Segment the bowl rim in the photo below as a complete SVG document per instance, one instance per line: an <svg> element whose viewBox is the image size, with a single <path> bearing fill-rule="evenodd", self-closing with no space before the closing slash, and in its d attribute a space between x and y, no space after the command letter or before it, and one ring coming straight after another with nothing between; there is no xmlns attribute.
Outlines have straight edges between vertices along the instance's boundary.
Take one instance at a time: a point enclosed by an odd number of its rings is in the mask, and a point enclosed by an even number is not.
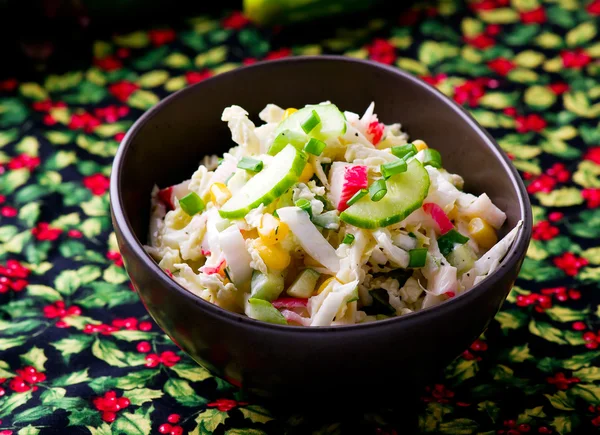
<svg viewBox="0 0 600 435"><path fill-rule="evenodd" d="M508 157L487 130L478 124L466 110L440 91L417 77L401 69L371 61L336 55L318 55L316 56L299 56L260 62L228 71L177 91L163 99L137 119L127 132L118 149L113 162L110 180L110 205L113 218L113 225L118 227L126 244L128 244L133 255L159 277L163 284L170 287L192 303L199 306L213 314L231 322L240 323L247 327L263 331L304 334L317 334L325 332L340 334L353 334L372 328L426 321L449 310L463 309L486 288L496 286L505 273L515 267L527 250L532 232L532 214L530 200L520 176ZM409 82L411 86L416 86L436 96L440 103L450 107L473 130L481 137L503 166L517 194L523 223L518 235L511 248L492 275L465 292L436 306L404 315L378 321L358 324L316 327L302 327L274 324L255 320L244 315L226 310L199 297L169 277L146 251L134 232L124 209L120 186L125 155L138 131L161 110L188 92L194 92L203 87L210 86L226 77L243 74L247 70L259 69L276 64L317 63L320 62L358 63L377 70L396 75Z"/></svg>

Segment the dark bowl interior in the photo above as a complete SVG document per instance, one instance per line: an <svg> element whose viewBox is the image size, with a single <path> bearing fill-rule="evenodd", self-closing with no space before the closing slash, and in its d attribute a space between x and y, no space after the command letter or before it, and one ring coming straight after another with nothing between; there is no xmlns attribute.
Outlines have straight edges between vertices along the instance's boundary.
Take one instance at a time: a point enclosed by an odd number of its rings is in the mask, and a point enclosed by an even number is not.
<svg viewBox="0 0 600 435"><path fill-rule="evenodd" d="M417 383L441 369L464 350L485 328L499 309L515 280L524 257L531 233L530 205L522 182L508 159L487 133L464 111L436 90L408 74L393 68L347 58L323 56L291 59L260 64L223 74L170 96L144 115L131 129L122 143L115 161L111 185L113 220L128 272L150 314L171 338L197 361L216 373L259 394L278 396L321 391L341 395L348 391L387 391L396 383L402 386ZM142 248L147 232L151 189L154 184L164 187L189 178L205 154L219 154L233 146L227 125L219 119L225 107L235 104L244 107L256 122L258 113L268 102L284 107L297 107L330 99L342 109L361 113L373 100L380 120L386 123L400 122L411 138L420 138L441 152L446 169L464 176L465 190L477 194L486 192L508 217L503 234L520 220L524 221L523 229L498 271L472 290L437 307L402 317L370 324L333 328L300 328L269 325L227 312L196 297L168 278ZM397 372L411 376L372 376L378 372L391 372Z"/></svg>

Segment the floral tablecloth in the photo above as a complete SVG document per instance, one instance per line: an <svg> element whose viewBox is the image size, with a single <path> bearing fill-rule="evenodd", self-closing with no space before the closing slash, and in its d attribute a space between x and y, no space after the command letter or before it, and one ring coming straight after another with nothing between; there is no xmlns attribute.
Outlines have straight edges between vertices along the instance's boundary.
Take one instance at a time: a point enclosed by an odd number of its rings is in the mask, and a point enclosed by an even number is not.
<svg viewBox="0 0 600 435"><path fill-rule="evenodd" d="M184 27L144 29L95 42L90 67L29 82L13 76L0 83L0 435L73 434L182 434L343 433L544 434L595 433L600 425L600 298L597 294L600 269L600 44L597 32L600 1L554 0L479 0L464 4L457 0L441 0L437 3L419 4L397 16L378 16L376 10L357 27L320 28L316 41L312 31L256 28L240 12L190 19ZM230 69L259 60L318 53L338 53L394 65L418 75L464 106L493 134L522 174L532 199L535 223L533 240L516 287L488 331L447 368L444 375L421 392L414 423L401 418L393 407L316 421L310 413L270 408L244 397L235 387L208 374L174 346L150 319L129 284L109 221L108 192L111 160L126 130L141 114L167 94Z"/></svg>

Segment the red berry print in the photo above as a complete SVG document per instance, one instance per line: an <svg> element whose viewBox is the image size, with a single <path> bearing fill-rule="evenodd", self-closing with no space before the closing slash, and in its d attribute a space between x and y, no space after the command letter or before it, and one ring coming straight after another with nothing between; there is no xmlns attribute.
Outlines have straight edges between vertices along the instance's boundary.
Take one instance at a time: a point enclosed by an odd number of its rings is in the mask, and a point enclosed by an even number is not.
<svg viewBox="0 0 600 435"><path fill-rule="evenodd" d="M231 399L222 398L207 404L206 407L216 408L220 411L227 412L234 408L238 406L244 406L248 404L244 402L238 402Z"/></svg>
<svg viewBox="0 0 600 435"><path fill-rule="evenodd" d="M510 60L505 58L497 58L487 64L490 69L498 74L498 75L505 76L512 70L517 66Z"/></svg>
<svg viewBox="0 0 600 435"><path fill-rule="evenodd" d="M160 46L171 42L175 40L176 34L174 30L170 29L153 29L148 32L148 35L151 41L154 46Z"/></svg>
<svg viewBox="0 0 600 435"><path fill-rule="evenodd" d="M46 381L46 375L31 366L27 366L16 370L17 376L11 379L9 383L9 388L13 391L17 393L22 393L33 389L34 391L37 390L37 386L35 384Z"/></svg>
<svg viewBox="0 0 600 435"><path fill-rule="evenodd" d="M150 351L151 350L151 346L149 342L145 341L141 341L143 342L138 343L136 347L137 351L141 353L146 353Z"/></svg>
<svg viewBox="0 0 600 435"><path fill-rule="evenodd" d="M390 65L395 61L396 57L396 48L390 43L384 39L378 38L373 40L371 44L366 47L369 54L369 58L377 62Z"/></svg>
<svg viewBox="0 0 600 435"><path fill-rule="evenodd" d="M574 276L578 274L579 270L589 264L588 260L582 257L579 257L574 254L570 252L567 252L562 255L554 258L553 261L554 265L565 272L569 276Z"/></svg>
<svg viewBox="0 0 600 435"><path fill-rule="evenodd" d="M557 222L564 218L564 214L561 212L556 211L548 214L548 220L551 222Z"/></svg>
<svg viewBox="0 0 600 435"><path fill-rule="evenodd" d="M560 54L564 67L569 68L576 69L580 69L588 65L592 61L592 57L588 54L582 49L577 49L570 51L562 51Z"/></svg>
<svg viewBox="0 0 600 435"><path fill-rule="evenodd" d="M178 355L171 351L164 351L160 355L153 353L149 354L145 357L146 361L145 366L151 368L155 367L162 363L164 365L168 367L172 367L181 359Z"/></svg>
<svg viewBox="0 0 600 435"><path fill-rule="evenodd" d="M585 199L587 208L595 208L600 207L600 188L584 188L582 191L582 197Z"/></svg>
<svg viewBox="0 0 600 435"><path fill-rule="evenodd" d="M0 213L1 213L3 217L12 218L12 217L16 217L18 213L18 211L16 208L9 206L5 206L0 209Z"/></svg>
<svg viewBox="0 0 600 435"><path fill-rule="evenodd" d="M132 93L139 89L139 86L134 83L124 80L113 84L109 85L109 91L118 99L123 102L127 101L127 100Z"/></svg>
<svg viewBox="0 0 600 435"><path fill-rule="evenodd" d="M101 124L100 120L95 117L87 112L77 113L72 115L69 123L68 128L72 130L78 130L83 129L87 133L92 133L96 127L97 127Z"/></svg>
<svg viewBox="0 0 600 435"><path fill-rule="evenodd" d="M144 331L150 331L152 327L152 323L151 322L143 321L145 322L140 322L139 326L139 330Z"/></svg>
<svg viewBox="0 0 600 435"><path fill-rule="evenodd" d="M516 117L516 128L519 133L526 133L530 131L539 132L545 129L547 125L546 121L543 118L536 114L531 114L526 116L520 116Z"/></svg>
<svg viewBox="0 0 600 435"><path fill-rule="evenodd" d="M89 176L86 176L83 180L84 186L88 189L95 195L100 196L107 192L109 188L110 184L110 178L100 173Z"/></svg>
<svg viewBox="0 0 600 435"><path fill-rule="evenodd" d="M74 229L72 229L67 232L68 237L78 239L83 237L83 233L81 231Z"/></svg>
<svg viewBox="0 0 600 435"><path fill-rule="evenodd" d="M125 116L129 113L129 107L125 106L110 105L103 108L95 108L94 113L95 117L107 123L112 123L117 121L121 118Z"/></svg>
<svg viewBox="0 0 600 435"><path fill-rule="evenodd" d="M185 73L185 77L188 84L194 84L200 82L213 76L213 73L209 70L205 70L201 71L190 71Z"/></svg>
<svg viewBox="0 0 600 435"><path fill-rule="evenodd" d="M106 57L94 59L94 65L103 70L108 72L117 70L122 68L122 62L115 57L111 56L106 56Z"/></svg>
<svg viewBox="0 0 600 435"><path fill-rule="evenodd" d="M545 22L547 18L546 19L546 14L544 8L540 6L541 7L528 11L524 11L520 13L521 22L525 24L541 24Z"/></svg>
<svg viewBox="0 0 600 435"><path fill-rule="evenodd" d="M558 228L551 225L550 221L541 221L533 226L533 232L532 237L536 240L540 240L547 241L552 239L557 236L559 232Z"/></svg>
<svg viewBox="0 0 600 435"><path fill-rule="evenodd" d="M556 94L556 95L560 95L568 91L570 86L566 83L560 82L556 82L558 83L553 83L548 86L552 92Z"/></svg>
<svg viewBox="0 0 600 435"><path fill-rule="evenodd" d="M471 344L470 348L463 352L462 357L467 360L476 360L481 362L482 358L479 354L487 351L488 347L487 343L481 339L477 339Z"/></svg>
<svg viewBox="0 0 600 435"><path fill-rule="evenodd" d="M117 413L128 407L130 404L130 400L124 396L118 398L115 391L107 391L104 395L93 399L93 404L96 409L101 412L102 420L108 423L114 422L117 416Z"/></svg>
<svg viewBox="0 0 600 435"><path fill-rule="evenodd" d="M599 165L600 165L600 146L596 146L598 147L590 147L584 156L584 160L589 160Z"/></svg>
<svg viewBox="0 0 600 435"><path fill-rule="evenodd" d="M270 52L266 55L265 60L274 60L283 58L288 57L292 55L292 50L288 48L281 48L281 49L273 51Z"/></svg>
<svg viewBox="0 0 600 435"><path fill-rule="evenodd" d="M58 319L56 326L62 328L69 326L62 319L69 316L77 316L81 314L81 308L74 305L66 308L64 301L57 301L52 304L48 305L43 308L44 316L50 319Z"/></svg>
<svg viewBox="0 0 600 435"><path fill-rule="evenodd" d="M106 255L106 258L112 261L116 266L121 267L124 265L120 252L116 251L108 251Z"/></svg>
<svg viewBox="0 0 600 435"><path fill-rule="evenodd" d="M11 79L7 79L3 81L0 81L0 90L3 91L11 91L15 89L18 85L18 81L16 79L12 78Z"/></svg>
<svg viewBox="0 0 600 435"><path fill-rule="evenodd" d="M441 83L445 81L448 77L447 74L441 73L436 75L430 76L422 76L421 79L431 85L436 86Z"/></svg>
<svg viewBox="0 0 600 435"><path fill-rule="evenodd" d="M473 37L464 37L466 43L478 49L483 50L491 47L495 45L496 43L494 39L488 35L482 33Z"/></svg>
<svg viewBox="0 0 600 435"><path fill-rule="evenodd" d="M47 240L51 241L55 240L59 237L62 232L61 228L53 228L47 223L41 222L34 228L31 231L35 238L41 241Z"/></svg>
<svg viewBox="0 0 600 435"><path fill-rule="evenodd" d="M228 17L224 18L221 22L223 28L230 29L238 30L244 27L249 24L250 20L239 11L233 11Z"/></svg>
<svg viewBox="0 0 600 435"><path fill-rule="evenodd" d="M17 261L12 259L7 261L6 266L0 265L0 294L5 293L11 290L15 292L19 292L25 289L29 283L26 279L31 271L23 266Z"/></svg>
<svg viewBox="0 0 600 435"><path fill-rule="evenodd" d="M552 385L554 385L560 390L565 390L569 388L571 384L575 384L580 382L580 378L572 377L570 378L566 377L564 373L560 372L552 376L547 378L547 382Z"/></svg>
<svg viewBox="0 0 600 435"><path fill-rule="evenodd" d="M33 171L36 167L40 165L40 158L35 156L31 156L27 154L23 153L12 158L7 166L11 170L13 170L25 168L29 170L29 171Z"/></svg>
<svg viewBox="0 0 600 435"><path fill-rule="evenodd" d="M600 0L594 0L587 5L586 9L589 14L595 16L600 16Z"/></svg>
<svg viewBox="0 0 600 435"><path fill-rule="evenodd" d="M167 419L169 423L177 424L180 420L180 415L178 414L170 414Z"/></svg>

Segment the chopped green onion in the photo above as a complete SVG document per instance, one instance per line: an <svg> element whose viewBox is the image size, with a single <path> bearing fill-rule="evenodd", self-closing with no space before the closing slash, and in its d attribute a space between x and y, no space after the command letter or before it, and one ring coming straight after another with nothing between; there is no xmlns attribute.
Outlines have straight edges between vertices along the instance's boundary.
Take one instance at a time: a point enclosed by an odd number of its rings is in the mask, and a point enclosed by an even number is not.
<svg viewBox="0 0 600 435"><path fill-rule="evenodd" d="M461 234L457 230L453 229L443 235L439 237L437 241L440 251L443 256L446 256L452 252L456 243L462 245L468 242L469 238Z"/></svg>
<svg viewBox="0 0 600 435"><path fill-rule="evenodd" d="M325 148L327 147L326 143L320 140L313 138L312 137L304 147L304 150L308 153L312 154L316 156L320 156Z"/></svg>
<svg viewBox="0 0 600 435"><path fill-rule="evenodd" d="M299 198L295 203L295 205L310 214L312 211L312 207L310 201L306 199L302 198Z"/></svg>
<svg viewBox="0 0 600 435"><path fill-rule="evenodd" d="M416 239L417 237L413 232L409 232L408 235L409 236L412 238Z"/></svg>
<svg viewBox="0 0 600 435"><path fill-rule="evenodd" d="M400 146L395 146L391 148L392 152L392 154L401 159L407 160L405 159L409 158L407 157L410 153L414 153L411 155L416 155L417 151L416 147L411 143L406 145Z"/></svg>
<svg viewBox="0 0 600 435"><path fill-rule="evenodd" d="M230 276L229 273L228 269L230 268L226 267L224 270L224 272L226 276L226 278L230 281L232 281Z"/></svg>
<svg viewBox="0 0 600 435"><path fill-rule="evenodd" d="M427 248L417 248L409 251L409 263L408 267L413 268L417 268L424 267L426 263L427 253Z"/></svg>
<svg viewBox="0 0 600 435"><path fill-rule="evenodd" d="M277 210L274 210L273 212L273 216L279 219L279 214L278 216Z"/></svg>
<svg viewBox="0 0 600 435"><path fill-rule="evenodd" d="M254 172L260 172L263 168L263 162L260 160L255 159L248 157L243 157L239 162L237 166L238 168L248 170Z"/></svg>
<svg viewBox="0 0 600 435"><path fill-rule="evenodd" d="M311 132L315 127L321 123L320 117L319 116L315 110L312 110L310 115L301 125L302 130L307 134Z"/></svg>
<svg viewBox="0 0 600 435"><path fill-rule="evenodd" d="M416 153L415 153L411 151L412 152L407 153L404 157L403 159L406 161L408 161L408 160L416 155Z"/></svg>
<svg viewBox="0 0 600 435"><path fill-rule="evenodd" d="M369 193L372 201L376 202L381 200L387 193L387 187L384 179L379 179L372 184L369 188Z"/></svg>
<svg viewBox="0 0 600 435"><path fill-rule="evenodd" d="M355 238L355 236L351 234L346 234L343 239L342 242L342 244L351 244L354 242Z"/></svg>
<svg viewBox="0 0 600 435"><path fill-rule="evenodd" d="M381 288L369 291L369 293L373 299L373 307L377 312L378 314L393 315L396 313L396 309L389 303L389 294L386 289Z"/></svg>
<svg viewBox="0 0 600 435"><path fill-rule="evenodd" d="M357 202L359 200L369 192L367 189L361 189L358 191L346 202L348 206L350 206Z"/></svg>
<svg viewBox="0 0 600 435"><path fill-rule="evenodd" d="M407 170L407 164L405 160L400 159L393 162L381 165L381 171L385 179L387 179L394 175L408 171Z"/></svg>
<svg viewBox="0 0 600 435"><path fill-rule="evenodd" d="M423 151L423 165L425 166L429 165L439 169L442 167L442 159L440 153L434 149L428 148Z"/></svg>
<svg viewBox="0 0 600 435"><path fill-rule="evenodd" d="M198 194L191 192L191 193L182 198L179 203L184 212L189 215L192 216L205 209L205 204Z"/></svg>

